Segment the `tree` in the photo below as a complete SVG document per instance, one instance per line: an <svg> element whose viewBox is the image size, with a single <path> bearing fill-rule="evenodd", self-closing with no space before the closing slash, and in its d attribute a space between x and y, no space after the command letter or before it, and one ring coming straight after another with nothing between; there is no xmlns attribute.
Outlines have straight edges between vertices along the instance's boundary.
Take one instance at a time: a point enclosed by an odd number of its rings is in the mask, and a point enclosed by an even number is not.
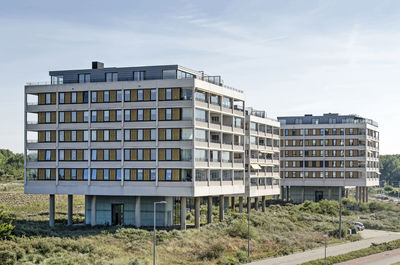
<svg viewBox="0 0 400 265"><path fill-rule="evenodd" d="M400 155L383 155L381 156L380 157L380 169L381 175L380 180L385 182L390 185L394 185L398 186L400 179Z"/></svg>

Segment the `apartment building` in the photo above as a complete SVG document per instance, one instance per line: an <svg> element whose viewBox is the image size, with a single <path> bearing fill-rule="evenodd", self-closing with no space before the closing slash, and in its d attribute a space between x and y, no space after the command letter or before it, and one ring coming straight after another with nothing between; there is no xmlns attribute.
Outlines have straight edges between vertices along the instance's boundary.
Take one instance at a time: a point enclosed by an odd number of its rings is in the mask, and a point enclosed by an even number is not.
<svg viewBox="0 0 400 265"><path fill-rule="evenodd" d="M283 196L297 202L301 202L305 200L318 201L322 199L339 199L342 195L346 195L345 188L356 187L356 198L360 201L368 201L368 187L379 185L379 135L378 124L371 120L355 115L341 115L329 113L321 116L306 115L302 116L282 117L277 118L281 124L281 149L280 153L281 161L281 183Z"/></svg>
<svg viewBox="0 0 400 265"><path fill-rule="evenodd" d="M258 211L259 197L261 197L261 204L264 211L265 209L265 202L266 196L279 196L280 192L280 187L279 182L280 176L279 172L280 140L280 123L276 120L271 119L266 117L266 112L255 110L251 108L246 108L246 146L245 150L246 156L246 195L249 199L248 204L253 197L255 208Z"/></svg>
<svg viewBox="0 0 400 265"><path fill-rule="evenodd" d="M146 66L142 67L105 68L103 63L93 61L91 69L50 71L51 83L30 83L25 86L25 193L50 195L50 225L54 225L55 194L68 194L68 223L72 224L72 209L73 195L85 195L85 223L94 225L98 224L148 226L153 225L153 208L156 202L164 202L157 205L157 225L164 226L180 225L185 230L186 198L194 198L196 227L200 225L200 197L208 197L209 207L209 222L212 209L210 205L212 197L219 197L220 218L223 218L225 196L237 196L245 194L245 97L242 91L225 86L219 76L212 76L177 65Z"/></svg>

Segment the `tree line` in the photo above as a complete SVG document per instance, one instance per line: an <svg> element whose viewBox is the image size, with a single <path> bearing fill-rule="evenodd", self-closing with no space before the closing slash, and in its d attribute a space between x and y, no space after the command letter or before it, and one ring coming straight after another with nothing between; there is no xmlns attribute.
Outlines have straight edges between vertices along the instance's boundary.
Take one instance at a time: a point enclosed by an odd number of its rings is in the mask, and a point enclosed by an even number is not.
<svg viewBox="0 0 400 265"><path fill-rule="evenodd" d="M0 149L0 180L17 179L23 179L24 173L24 158L23 154L17 153L14 154L13 152L7 149Z"/></svg>
<svg viewBox="0 0 400 265"><path fill-rule="evenodd" d="M397 187L399 187L400 177L400 154L395 154L397 155L381 155L380 158L380 170L381 174L380 179L381 183L383 180L387 185L391 185Z"/></svg>

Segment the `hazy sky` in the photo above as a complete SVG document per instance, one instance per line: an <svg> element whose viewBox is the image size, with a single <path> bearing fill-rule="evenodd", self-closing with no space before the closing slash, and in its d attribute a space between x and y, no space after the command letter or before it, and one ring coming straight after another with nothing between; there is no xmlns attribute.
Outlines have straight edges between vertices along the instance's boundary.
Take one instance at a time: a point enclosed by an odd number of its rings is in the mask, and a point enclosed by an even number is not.
<svg viewBox="0 0 400 265"><path fill-rule="evenodd" d="M0 147L23 152L23 85L30 81L49 81L48 70L55 70L90 68L92 59L102 61L109 67L162 64L178 64L214 75L222 75L226 84L244 90L247 98L247 104L259 109L265 109L270 117L289 115L320 114L330 112L345 114L358 114L379 121L381 136L381 154L400 153L399 127L400 107L400 1L365 1L331 1L327 0L315 1L264 1L172 1L53 1L4 1L0 10Z"/></svg>

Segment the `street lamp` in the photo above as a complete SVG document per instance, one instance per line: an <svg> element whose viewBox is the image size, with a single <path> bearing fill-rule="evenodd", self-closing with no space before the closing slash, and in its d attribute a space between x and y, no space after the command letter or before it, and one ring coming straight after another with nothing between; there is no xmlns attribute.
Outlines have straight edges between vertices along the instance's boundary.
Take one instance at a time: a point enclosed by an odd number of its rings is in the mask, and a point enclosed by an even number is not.
<svg viewBox="0 0 400 265"><path fill-rule="evenodd" d="M154 202L154 225L153 242L153 265L157 264L156 263L155 261L156 259L156 205L159 204L165 204L168 202L164 201L160 201L158 202Z"/></svg>
<svg viewBox="0 0 400 265"><path fill-rule="evenodd" d="M250 257L250 220L251 204L251 198L252 197L248 196L247 203L248 219L248 257Z"/></svg>
<svg viewBox="0 0 400 265"><path fill-rule="evenodd" d="M326 256L327 250L327 236L329 235L325 234L323 235L325 242L325 265L327 264Z"/></svg>

